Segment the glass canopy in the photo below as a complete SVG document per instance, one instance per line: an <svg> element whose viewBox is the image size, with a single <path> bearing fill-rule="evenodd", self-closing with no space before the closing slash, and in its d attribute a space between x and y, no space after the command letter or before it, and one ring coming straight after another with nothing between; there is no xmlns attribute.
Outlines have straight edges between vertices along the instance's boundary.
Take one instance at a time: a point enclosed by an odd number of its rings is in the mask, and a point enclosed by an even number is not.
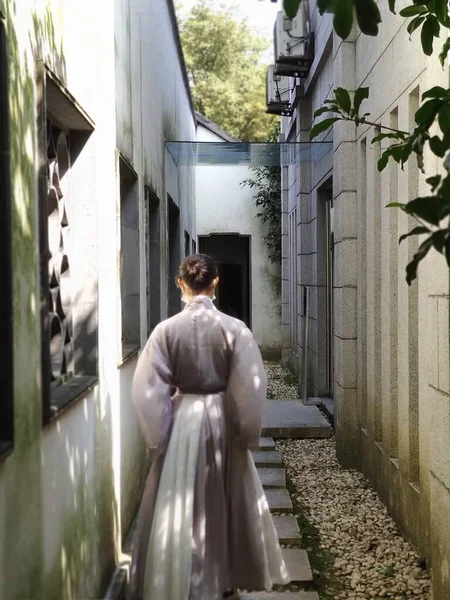
<svg viewBox="0 0 450 600"><path fill-rule="evenodd" d="M195 142L183 141L173 142L169 141L164 144L177 165L182 166L225 166L229 165L264 166L284 166L305 163L317 163L332 150L332 142L268 143L224 142Z"/></svg>

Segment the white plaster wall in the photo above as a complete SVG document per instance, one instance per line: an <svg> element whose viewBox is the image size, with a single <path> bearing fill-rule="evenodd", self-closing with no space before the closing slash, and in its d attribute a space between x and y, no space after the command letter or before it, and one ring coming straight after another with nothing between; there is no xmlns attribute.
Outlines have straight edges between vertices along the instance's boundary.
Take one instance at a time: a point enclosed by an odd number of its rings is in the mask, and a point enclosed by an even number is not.
<svg viewBox="0 0 450 600"><path fill-rule="evenodd" d="M280 277L279 270L269 261L263 239L264 231L256 215L257 211L252 198L253 192L249 187L242 187L241 182L253 176L251 170L245 166L196 166L196 200L197 232L198 236L213 234L234 233L251 236L251 309L252 329L259 346L267 350L279 350L281 345L281 327L280 298L276 287ZM199 125L197 131L198 142L223 142L223 139Z"/></svg>
<svg viewBox="0 0 450 600"><path fill-rule="evenodd" d="M117 72L116 79L116 102L117 148L131 163L139 178L140 202L140 230L144 231L145 218L144 187L148 186L159 198L161 221L161 281L149 282L145 262L145 239L141 234L141 343L145 344L147 332L146 315L146 290L148 285L159 286L161 291L161 318L168 317L168 275L167 194L169 194L180 209L180 260L183 256L184 230L188 231L191 237L195 237L195 180L192 168L176 165L164 145L165 141L195 140L195 125L188 94L179 57L176 38L169 5L172 0L120 0L116 2L115 19L115 40ZM121 420L120 435L126 437L126 448L136 447L140 442L140 435L134 415L127 416L132 409L129 396L125 393L121 398L121 414L127 418ZM134 469L136 450L123 453L121 460L122 481L120 485L123 495L127 496L141 484ZM129 500L121 511L123 526L128 530L136 508ZM122 390L130 389L134 367L121 368L120 385Z"/></svg>
<svg viewBox="0 0 450 600"><path fill-rule="evenodd" d="M12 155L14 289L15 443L12 454L0 462L0 598L7 600L38 597L71 599L102 596L139 502L140 490L148 467L130 396L136 357L120 363L120 303L115 301L120 287L118 223L119 195L117 149L132 163L140 179L140 238L141 342L146 342L146 279L144 227L144 185L148 186L159 196L163 217L161 221L162 257L166 261L165 193L172 186L181 211L182 227L195 236L195 180L192 168L184 167L166 172L165 139L195 139L195 125L183 77L168 5L164 0L107 2L83 0L68 3L60 0L21 2L6 0L2 4L9 34L11 58L11 132L21 138ZM72 259L73 295L79 299L81 310L91 310L90 290L98 284L98 384L48 426L41 428L40 339L37 216L37 159L35 139L37 117L36 60L43 60L94 122L94 132L73 168L73 231L84 236L83 247L77 246ZM161 289L163 318L167 310L166 266L159 281L151 283Z"/></svg>

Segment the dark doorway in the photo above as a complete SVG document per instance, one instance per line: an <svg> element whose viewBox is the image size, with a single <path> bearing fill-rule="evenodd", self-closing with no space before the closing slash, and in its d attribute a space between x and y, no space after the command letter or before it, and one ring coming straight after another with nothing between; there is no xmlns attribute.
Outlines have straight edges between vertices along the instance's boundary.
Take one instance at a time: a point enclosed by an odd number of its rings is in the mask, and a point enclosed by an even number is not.
<svg viewBox="0 0 450 600"><path fill-rule="evenodd" d="M318 314L319 321L325 324L325 328L321 328L320 336L325 343L319 343L319 347L323 349L320 359L325 365L325 381L320 383L320 389L326 389L326 395L333 396L334 386L334 219L333 198L332 179L329 179L318 191L318 263L321 267L318 271L318 279L319 295L324 293L323 301L319 304L324 307L324 312Z"/></svg>
<svg viewBox="0 0 450 600"><path fill-rule="evenodd" d="M233 234L212 234L212 235L199 238L199 244L200 252L210 255L218 265L220 281L216 291L216 305L219 310L243 321L249 326L251 322L250 307L250 283L251 279L250 268L250 237Z"/></svg>
<svg viewBox="0 0 450 600"><path fill-rule="evenodd" d="M186 230L184 233L184 245L185 243L184 250L184 254L186 258L189 254L190 256L191 246L191 239L189 234Z"/></svg>
<svg viewBox="0 0 450 600"><path fill-rule="evenodd" d="M243 269L241 265L233 264L219 264L219 284L217 294L218 304L219 310L237 318L243 320L244 316L243 293Z"/></svg>
<svg viewBox="0 0 450 600"><path fill-rule="evenodd" d="M180 292L176 284L176 278L180 261L180 212L178 207L168 194L168 242L169 258L168 283L169 305L169 316L173 316L181 311L181 297Z"/></svg>
<svg viewBox="0 0 450 600"><path fill-rule="evenodd" d="M146 245L148 276L147 287L147 314L148 333L149 335L161 320L161 300L160 296L161 282L161 263L160 240L160 205L158 197L148 188L145 188L146 206L147 210L146 235Z"/></svg>

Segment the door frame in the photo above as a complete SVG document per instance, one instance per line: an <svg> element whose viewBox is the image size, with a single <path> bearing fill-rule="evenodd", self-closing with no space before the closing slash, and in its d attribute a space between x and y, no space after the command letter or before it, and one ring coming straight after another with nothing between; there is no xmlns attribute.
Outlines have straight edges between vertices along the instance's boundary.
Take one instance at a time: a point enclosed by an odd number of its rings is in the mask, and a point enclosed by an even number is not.
<svg viewBox="0 0 450 600"><path fill-rule="evenodd" d="M198 247L200 253L204 253L203 244L203 240L214 237L231 237L231 236L243 238L247 238L248 252L247 264L248 274L248 326L251 331L252 327L252 276L253 278L252 270L252 234L243 234L236 232L213 232L203 235L198 235Z"/></svg>

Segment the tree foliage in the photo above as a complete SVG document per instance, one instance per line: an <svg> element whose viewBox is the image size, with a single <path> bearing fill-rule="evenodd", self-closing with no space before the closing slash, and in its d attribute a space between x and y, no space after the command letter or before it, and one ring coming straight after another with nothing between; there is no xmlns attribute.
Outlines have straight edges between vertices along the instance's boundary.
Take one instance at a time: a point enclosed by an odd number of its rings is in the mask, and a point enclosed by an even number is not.
<svg viewBox="0 0 450 600"><path fill-rule="evenodd" d="M261 62L263 52L270 46L267 41L253 34L246 21L238 20L234 9L216 6L213 0L199 0L186 17L180 20L180 32L195 109L234 136L243 141L261 141L266 138L274 122L274 117L265 114L265 76L266 68Z"/></svg>
<svg viewBox="0 0 450 600"><path fill-rule="evenodd" d="M424 152L426 148L442 160L443 167L439 173L428 174L426 181L430 189L428 194L414 199L405 204L397 202L389 203L388 207L400 209L417 220L418 225L399 239L399 243L411 236L423 236L419 248L406 268L406 279L409 285L416 279L418 266L432 248L442 254L450 267L450 90L437 86L423 92L421 105L415 115L415 127L411 133L389 128L369 120L369 113L360 114L362 102L369 97L369 88L360 88L353 94L342 88L335 89L332 97L315 113L315 117L328 116L316 124L311 131L312 140L340 120L353 121L357 126L364 124L374 126L380 133L373 138L374 143L389 141L378 162L378 168L381 172L392 159L403 167L414 153L420 168L424 172ZM436 40L450 28L450 18L447 0L413 0L413 4L402 9L399 14L409 20L407 30L410 35L419 30L423 53L431 57L436 48ZM353 26L355 17L361 31L368 35L377 35L380 16L374 0L318 0L319 11L334 13L334 30L343 39L348 37ZM443 67L450 50L450 38L448 34L440 49L439 59ZM286 0L291 10L298 9L300 1ZM395 0L389 0L390 10L395 14Z"/></svg>

